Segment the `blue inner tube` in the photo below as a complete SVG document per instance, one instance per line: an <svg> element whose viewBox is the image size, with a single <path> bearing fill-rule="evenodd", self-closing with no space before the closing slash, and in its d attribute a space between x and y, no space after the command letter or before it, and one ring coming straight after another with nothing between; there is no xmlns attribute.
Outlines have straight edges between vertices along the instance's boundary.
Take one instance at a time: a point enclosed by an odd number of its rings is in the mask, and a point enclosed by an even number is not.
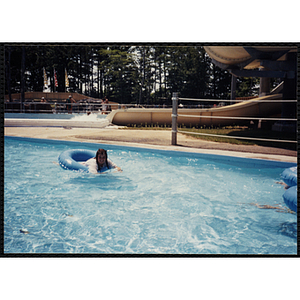
<svg viewBox="0 0 300 300"><path fill-rule="evenodd" d="M285 169L281 175L281 176L283 180L288 186L292 187L297 185L297 166L293 167Z"/></svg>
<svg viewBox="0 0 300 300"><path fill-rule="evenodd" d="M95 151L80 149L75 149L71 150L67 150L61 153L58 158L59 163L61 167L68 170L72 170L82 172L89 172L89 171L88 167L81 164L79 162L87 161L89 159L95 157L96 153Z"/></svg>
<svg viewBox="0 0 300 300"><path fill-rule="evenodd" d="M288 188L283 195L283 198L285 203L292 211L297 212L297 186L293 186L289 188Z"/></svg>

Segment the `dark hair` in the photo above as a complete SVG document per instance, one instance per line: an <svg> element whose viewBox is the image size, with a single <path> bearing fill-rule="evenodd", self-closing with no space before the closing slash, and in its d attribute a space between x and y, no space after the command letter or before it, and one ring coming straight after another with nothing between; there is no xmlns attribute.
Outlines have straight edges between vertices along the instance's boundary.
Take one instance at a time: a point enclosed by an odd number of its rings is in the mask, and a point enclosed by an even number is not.
<svg viewBox="0 0 300 300"><path fill-rule="evenodd" d="M99 148L101 149L98 149L96 153L96 158L95 156L96 160L96 161L98 168L99 171L101 168L99 165L98 161L98 157L99 155L104 153L106 158L105 159L105 163L107 168L109 168L109 166L107 160L107 151L103 149Z"/></svg>

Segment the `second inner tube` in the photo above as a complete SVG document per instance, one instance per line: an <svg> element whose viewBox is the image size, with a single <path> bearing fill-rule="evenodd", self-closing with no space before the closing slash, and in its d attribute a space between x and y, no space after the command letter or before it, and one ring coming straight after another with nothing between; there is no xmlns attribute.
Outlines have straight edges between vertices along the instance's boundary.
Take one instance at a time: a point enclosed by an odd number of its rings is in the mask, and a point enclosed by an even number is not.
<svg viewBox="0 0 300 300"><path fill-rule="evenodd" d="M292 211L297 212L297 186L293 186L286 190L284 194L283 193L283 198L285 203Z"/></svg>
<svg viewBox="0 0 300 300"><path fill-rule="evenodd" d="M283 180L287 185L291 187L297 185L297 166L293 167L285 169L281 175L281 176Z"/></svg>

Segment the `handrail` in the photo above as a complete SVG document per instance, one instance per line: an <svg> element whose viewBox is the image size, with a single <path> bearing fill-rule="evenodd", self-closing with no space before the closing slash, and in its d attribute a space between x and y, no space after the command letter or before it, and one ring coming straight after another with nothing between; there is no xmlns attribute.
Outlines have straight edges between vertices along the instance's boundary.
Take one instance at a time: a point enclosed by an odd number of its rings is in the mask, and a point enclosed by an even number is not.
<svg viewBox="0 0 300 300"><path fill-rule="evenodd" d="M231 117L219 116L215 116L197 115L186 115L178 114L178 116L196 118L207 118L224 119L232 119L249 120L261 120L278 121L297 121L297 119L285 118L271 118L253 117L235 117L229 116Z"/></svg>
<svg viewBox="0 0 300 300"><path fill-rule="evenodd" d="M178 100L189 101L207 102L247 102L251 101L251 103L256 102L274 102L278 103L278 102L282 103L289 102L297 102L297 100L279 100L281 99L275 100L267 100L269 99L256 100L257 98L250 99L246 100L230 100L212 99L204 99L186 98L178 98Z"/></svg>
<svg viewBox="0 0 300 300"><path fill-rule="evenodd" d="M176 118L174 118L172 113L172 145L175 145L177 140L177 132L191 134L208 136L228 138L239 139L252 140L272 142L296 143L298 141L284 140L268 139L260 138L242 137L238 136L232 137L232 136L201 133L190 132L179 130L177 128L177 117L199 118L224 119L254 120L263 121L297 121L297 119L287 118L274 118L252 117L237 117L229 116L231 117L223 116L196 115L190 115L178 114L176 109ZM289 102L297 102L297 100L256 100L256 98L248 100L230 100L208 99L181 98L179 98L177 93L173 93L173 109L178 107L178 100L196 101L207 102L205 101L218 102L234 102L232 101L240 102L251 101L251 103L256 102L277 102L275 103L282 102L282 103Z"/></svg>

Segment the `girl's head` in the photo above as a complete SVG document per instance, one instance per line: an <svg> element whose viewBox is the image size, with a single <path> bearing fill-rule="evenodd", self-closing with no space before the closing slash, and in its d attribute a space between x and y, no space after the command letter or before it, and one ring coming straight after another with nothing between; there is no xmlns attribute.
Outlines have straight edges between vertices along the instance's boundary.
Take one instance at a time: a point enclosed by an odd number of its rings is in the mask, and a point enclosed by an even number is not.
<svg viewBox="0 0 300 300"><path fill-rule="evenodd" d="M98 149L97 153L96 154L96 163L97 161L98 170L100 170L105 164L108 168L107 157L107 151L103 149Z"/></svg>

